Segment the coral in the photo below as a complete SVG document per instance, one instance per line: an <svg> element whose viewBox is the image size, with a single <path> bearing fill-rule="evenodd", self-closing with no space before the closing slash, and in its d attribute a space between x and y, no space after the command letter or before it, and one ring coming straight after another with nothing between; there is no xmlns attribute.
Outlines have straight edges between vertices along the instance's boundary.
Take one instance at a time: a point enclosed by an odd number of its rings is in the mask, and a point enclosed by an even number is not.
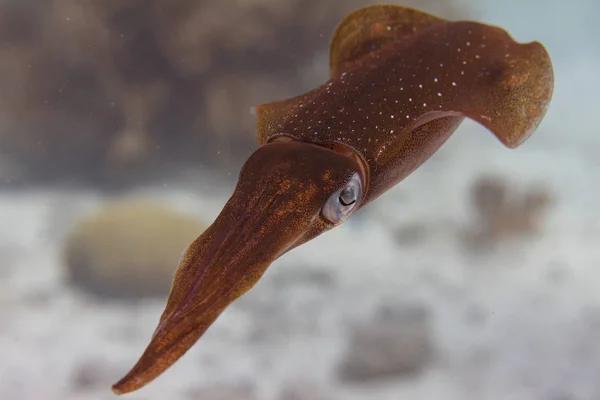
<svg viewBox="0 0 600 400"><path fill-rule="evenodd" d="M168 294L174 272L177 266L180 255L187 245L203 232L205 226L194 217L180 213L163 206L139 199L128 199L116 201L105 206L100 210L79 220L66 240L65 248L65 260L68 278L73 285L102 298L115 298L134 299L146 297L162 297Z"/></svg>

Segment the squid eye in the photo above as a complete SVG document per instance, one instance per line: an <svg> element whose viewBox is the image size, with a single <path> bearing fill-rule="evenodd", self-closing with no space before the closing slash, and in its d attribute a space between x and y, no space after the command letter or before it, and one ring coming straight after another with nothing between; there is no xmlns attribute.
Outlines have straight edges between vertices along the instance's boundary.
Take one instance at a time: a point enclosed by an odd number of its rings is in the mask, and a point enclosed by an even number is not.
<svg viewBox="0 0 600 400"><path fill-rule="evenodd" d="M344 186L330 197L325 204L322 210L322 214L324 218L333 223L341 223L357 209L362 196L362 183L358 173L355 173Z"/></svg>

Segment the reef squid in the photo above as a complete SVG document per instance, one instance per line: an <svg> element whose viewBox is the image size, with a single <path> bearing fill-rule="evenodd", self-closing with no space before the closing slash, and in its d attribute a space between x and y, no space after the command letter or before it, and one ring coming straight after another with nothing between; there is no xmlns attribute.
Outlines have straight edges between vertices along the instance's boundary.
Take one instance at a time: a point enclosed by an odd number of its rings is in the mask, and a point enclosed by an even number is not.
<svg viewBox="0 0 600 400"><path fill-rule="evenodd" d="M282 255L338 225L404 179L434 154L466 118L476 121L494 134L506 147L515 148L529 138L545 115L553 90L553 69L548 53L539 42L519 44L504 29L472 21L449 21L414 9L390 5L376 5L357 10L345 17L332 36L329 57L329 80L315 89L293 98L256 106L258 148L243 165L234 192L212 225L185 249L178 265L166 306L149 344L137 363L113 388L114 393L121 394L137 390L160 375L190 349L228 306L254 286L272 263Z"/></svg>

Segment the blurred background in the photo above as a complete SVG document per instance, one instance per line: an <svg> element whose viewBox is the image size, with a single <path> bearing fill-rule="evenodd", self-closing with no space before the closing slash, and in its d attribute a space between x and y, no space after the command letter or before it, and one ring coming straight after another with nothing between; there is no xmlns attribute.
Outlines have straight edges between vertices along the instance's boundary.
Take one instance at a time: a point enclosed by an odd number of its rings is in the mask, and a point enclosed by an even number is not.
<svg viewBox="0 0 600 400"><path fill-rule="evenodd" d="M440 151L415 173L342 226L289 253L272 265L258 285L229 308L190 352L155 382L131 395L130 399L277 400L397 399L550 400L600 399L600 131L600 84L599 3L594 0L408 0L401 3L452 19L474 19L506 28L519 41L541 40L554 60L556 82L554 98L544 122L530 140L517 150L507 150L487 130L468 120ZM110 386L132 366L145 347L161 314L180 252L211 223L231 193L241 165L257 147L251 106L307 92L327 79L329 35L346 13L372 2L361 0L232 0L228 1L148 0L0 0L0 399L113 399Z"/></svg>

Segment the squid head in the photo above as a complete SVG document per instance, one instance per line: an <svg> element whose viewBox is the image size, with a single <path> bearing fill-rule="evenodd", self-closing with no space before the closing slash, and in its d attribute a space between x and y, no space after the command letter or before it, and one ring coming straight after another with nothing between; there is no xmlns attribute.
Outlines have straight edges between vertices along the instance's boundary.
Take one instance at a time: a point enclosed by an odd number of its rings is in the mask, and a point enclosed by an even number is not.
<svg viewBox="0 0 600 400"><path fill-rule="evenodd" d="M247 161L241 171L235 191L213 224L187 248L181 259L165 309L149 345L136 365L123 379L113 386L115 393L125 393L139 388L159 375L190 349L227 306L254 286L271 263L284 253L341 223L360 206L364 193L365 172L361 161L350 153L339 152L322 146L294 141L276 141L258 149Z"/></svg>

